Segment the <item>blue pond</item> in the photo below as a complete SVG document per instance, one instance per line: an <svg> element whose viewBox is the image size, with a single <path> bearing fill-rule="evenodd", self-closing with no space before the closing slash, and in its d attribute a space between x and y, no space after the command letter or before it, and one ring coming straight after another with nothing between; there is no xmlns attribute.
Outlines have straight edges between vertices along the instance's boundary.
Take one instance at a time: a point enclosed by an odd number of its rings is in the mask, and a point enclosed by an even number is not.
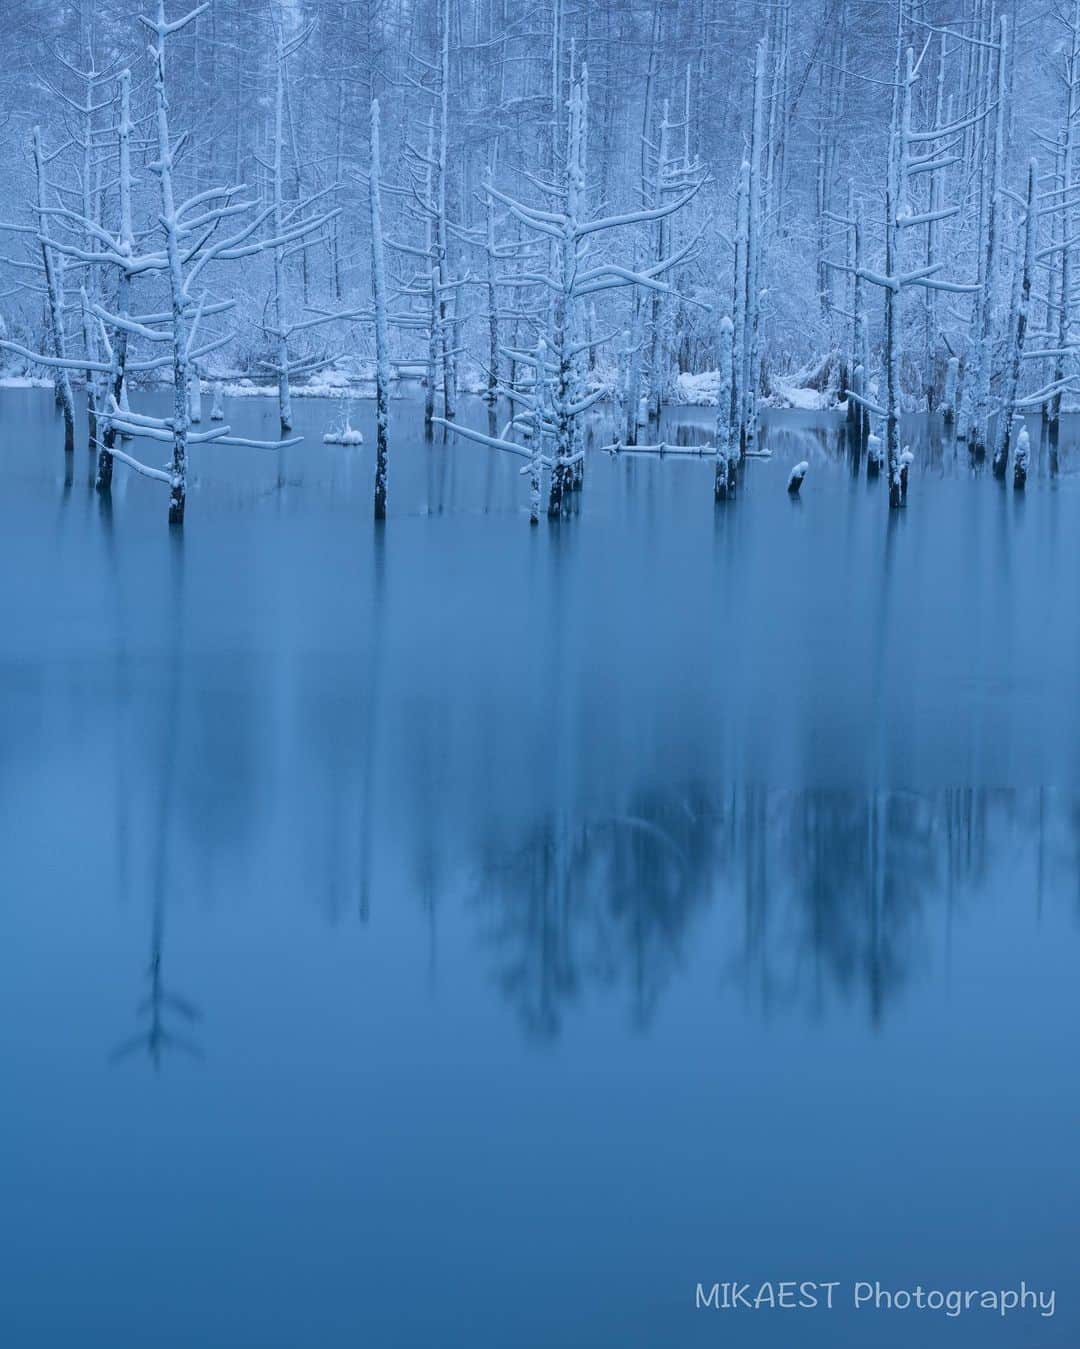
<svg viewBox="0 0 1080 1349"><path fill-rule="evenodd" d="M909 427L917 457L906 511L891 514L827 417L772 412L764 422L772 459L746 464L738 500L715 508L707 460L592 454L573 517L530 530L520 465L473 444L423 441L416 402L394 402L389 521L371 521L372 451L322 445L337 408L298 398L296 450L197 449L183 536L167 530L164 487L118 468L111 508L96 496L85 446L66 463L47 391L0 392L0 833L4 881L0 903L0 1343L13 1349L619 1349L1076 1346L1080 1014L1080 427L1066 426L1055 466L1043 445L1020 497L922 423ZM892 1288L1011 1289L1057 1289L1055 1316L853 1308L856 1280ZM834 1310L696 1310L698 1282L838 1281ZM238 435L274 434L273 403L253 398L227 404ZM671 442L707 440L711 413L678 410L662 431ZM784 492L791 463L811 464L799 501ZM372 407L352 410L371 446Z"/></svg>

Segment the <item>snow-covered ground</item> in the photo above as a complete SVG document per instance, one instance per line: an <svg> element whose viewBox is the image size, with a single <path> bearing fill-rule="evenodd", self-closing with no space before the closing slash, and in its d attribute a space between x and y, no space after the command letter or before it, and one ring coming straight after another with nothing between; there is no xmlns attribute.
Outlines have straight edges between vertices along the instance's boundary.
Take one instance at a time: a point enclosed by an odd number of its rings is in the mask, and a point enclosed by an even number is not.
<svg viewBox="0 0 1080 1349"><path fill-rule="evenodd" d="M707 371L699 373L680 373L675 380L673 400L676 404L690 406L715 406L720 380L720 371Z"/></svg>
<svg viewBox="0 0 1080 1349"><path fill-rule="evenodd" d="M815 389L789 384L782 380L777 380L766 402L771 406L809 411L819 411L833 408L837 405L831 394L822 392Z"/></svg>
<svg viewBox="0 0 1080 1349"><path fill-rule="evenodd" d="M768 406L813 411L818 411L835 408L837 405L830 394L777 379L768 395L763 401ZM706 371L698 373L680 373L676 378L672 402L678 405L715 407L720 380L720 371Z"/></svg>
<svg viewBox="0 0 1080 1349"><path fill-rule="evenodd" d="M0 376L0 388L11 388L9 389L52 387L53 380L46 378L7 374Z"/></svg>
<svg viewBox="0 0 1080 1349"><path fill-rule="evenodd" d="M330 368L311 380L293 382L290 390L292 398L375 398L374 370L356 369ZM698 373L679 373L672 392L671 406L716 406L719 371L705 371ZM829 396L811 388L803 388L778 380L765 402L769 406L815 411L838 407ZM203 387L219 390L224 397L277 398L277 383L247 377L217 377L211 370L203 374ZM10 374L0 376L0 388L52 387L51 378ZM482 395L487 390L479 371L464 374L459 383L460 393ZM400 397L404 388L418 380L411 367L406 365L392 381L392 397ZM589 391L608 384L610 372L598 371L585 384Z"/></svg>

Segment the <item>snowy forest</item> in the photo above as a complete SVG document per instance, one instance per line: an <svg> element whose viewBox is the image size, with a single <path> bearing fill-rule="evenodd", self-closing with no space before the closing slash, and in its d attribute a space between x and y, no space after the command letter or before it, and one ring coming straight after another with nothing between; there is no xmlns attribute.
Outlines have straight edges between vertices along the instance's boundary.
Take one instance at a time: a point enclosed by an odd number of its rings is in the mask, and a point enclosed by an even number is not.
<svg viewBox="0 0 1080 1349"><path fill-rule="evenodd" d="M665 403L716 404L712 481L718 501L736 495L742 458L765 455L758 418L762 404L835 409L895 507L904 503L909 465L901 415L926 411L1018 489L1026 482L1030 445L1024 417L1041 416L1052 437L1076 384L1074 257L1080 244L1076 141L1080 107L1080 0L1030 6L1011 0L274 0L211 0L193 7L170 0L20 0L5 12L9 56L0 79L0 366L6 381L49 380L63 415L65 450L94 453L101 492L124 470L162 480L172 523L184 520L189 447L207 442L270 451L293 444L293 395L358 386L377 401L373 512L385 516L393 469L387 407L397 382L420 382L424 430L521 458L531 519L560 515L585 478L585 421L598 405L608 410L611 452L672 453L654 429ZM281 438L264 442L231 434L223 400L240 380L276 396ZM173 389L170 416L148 416L128 394L157 383ZM487 432L454 419L470 394L490 404ZM796 494L807 469L798 464L787 483Z"/></svg>

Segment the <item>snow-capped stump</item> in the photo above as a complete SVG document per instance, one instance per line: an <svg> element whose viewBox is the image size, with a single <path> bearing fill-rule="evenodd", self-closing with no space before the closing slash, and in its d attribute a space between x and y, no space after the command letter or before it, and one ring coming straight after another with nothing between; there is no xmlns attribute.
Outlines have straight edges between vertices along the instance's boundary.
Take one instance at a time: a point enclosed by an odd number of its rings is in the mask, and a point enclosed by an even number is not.
<svg viewBox="0 0 1080 1349"><path fill-rule="evenodd" d="M224 419L223 396L221 383L215 384L211 413L211 420L219 421Z"/></svg>
<svg viewBox="0 0 1080 1349"><path fill-rule="evenodd" d="M871 433L867 438L867 478L873 478L879 475L884 459L884 447L881 437Z"/></svg>
<svg viewBox="0 0 1080 1349"><path fill-rule="evenodd" d="M736 457L730 449L717 449L714 480L714 499L718 502L727 500L735 496L737 483L736 470Z"/></svg>
<svg viewBox="0 0 1080 1349"><path fill-rule="evenodd" d="M719 326L720 348L720 380L717 391L717 414L715 426L716 459L714 481L714 498L718 503L734 496L736 485L736 469L735 460L738 454L733 454L733 441L730 411L732 391L733 324L729 316L723 315Z"/></svg>
<svg viewBox="0 0 1080 1349"><path fill-rule="evenodd" d="M1026 426L1021 428L1017 439L1014 463L1014 489L1020 491L1025 490L1030 452L1030 441Z"/></svg>
<svg viewBox="0 0 1080 1349"><path fill-rule="evenodd" d="M792 469L787 484L787 493L793 497L798 496L809 467L808 461L799 461Z"/></svg>
<svg viewBox="0 0 1080 1349"><path fill-rule="evenodd" d="M914 461L914 456L909 447L905 446L901 453L899 461L899 482L900 504L906 504L906 500L908 485L909 470Z"/></svg>
<svg viewBox="0 0 1080 1349"><path fill-rule="evenodd" d="M948 360L947 370L941 408L945 425L951 427L955 422L957 407L957 399L959 384L959 359L954 356Z"/></svg>
<svg viewBox="0 0 1080 1349"><path fill-rule="evenodd" d="M363 436L359 430L351 427L350 420L347 415L341 426L336 428L332 428L323 435L323 443L340 445L350 447L355 447L363 445Z"/></svg>

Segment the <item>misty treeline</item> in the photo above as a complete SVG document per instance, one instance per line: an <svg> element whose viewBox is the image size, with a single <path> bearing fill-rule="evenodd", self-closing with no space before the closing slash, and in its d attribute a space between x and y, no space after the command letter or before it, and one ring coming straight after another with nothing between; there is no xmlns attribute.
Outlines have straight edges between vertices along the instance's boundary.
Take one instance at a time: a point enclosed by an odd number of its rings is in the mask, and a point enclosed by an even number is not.
<svg viewBox="0 0 1080 1349"><path fill-rule="evenodd" d="M975 454L1023 487L1029 450L1021 414L1040 411L1053 431L1076 380L1074 264L1080 201L1075 162L1080 98L1080 0L1034 8L1014 0L231 0L16 0L5 11L8 56L1 74L0 344L8 373L51 374L70 451L84 434L107 492L115 462L168 483L170 520L183 520L190 446L228 444L273 450L291 442L293 389L329 370L374 381L377 398L376 516L387 510L389 388L404 372L424 376L424 422L521 458L533 517L560 514L584 480L584 418L603 399L614 409L613 451L672 452L648 430L687 374L715 373L714 494L732 496L742 456L759 454L758 404L783 390L812 388L847 410L848 434L902 505L910 459L900 434L903 411L938 412ZM220 383L243 376L275 386L281 440L247 442L224 425ZM127 386L171 381L172 414L153 418L132 410ZM492 410L487 434L455 421L461 395L482 393ZM122 446L136 439L168 445L166 466ZM209 429L200 429L205 381L216 382ZM85 389L87 426L79 428L72 385Z"/></svg>

